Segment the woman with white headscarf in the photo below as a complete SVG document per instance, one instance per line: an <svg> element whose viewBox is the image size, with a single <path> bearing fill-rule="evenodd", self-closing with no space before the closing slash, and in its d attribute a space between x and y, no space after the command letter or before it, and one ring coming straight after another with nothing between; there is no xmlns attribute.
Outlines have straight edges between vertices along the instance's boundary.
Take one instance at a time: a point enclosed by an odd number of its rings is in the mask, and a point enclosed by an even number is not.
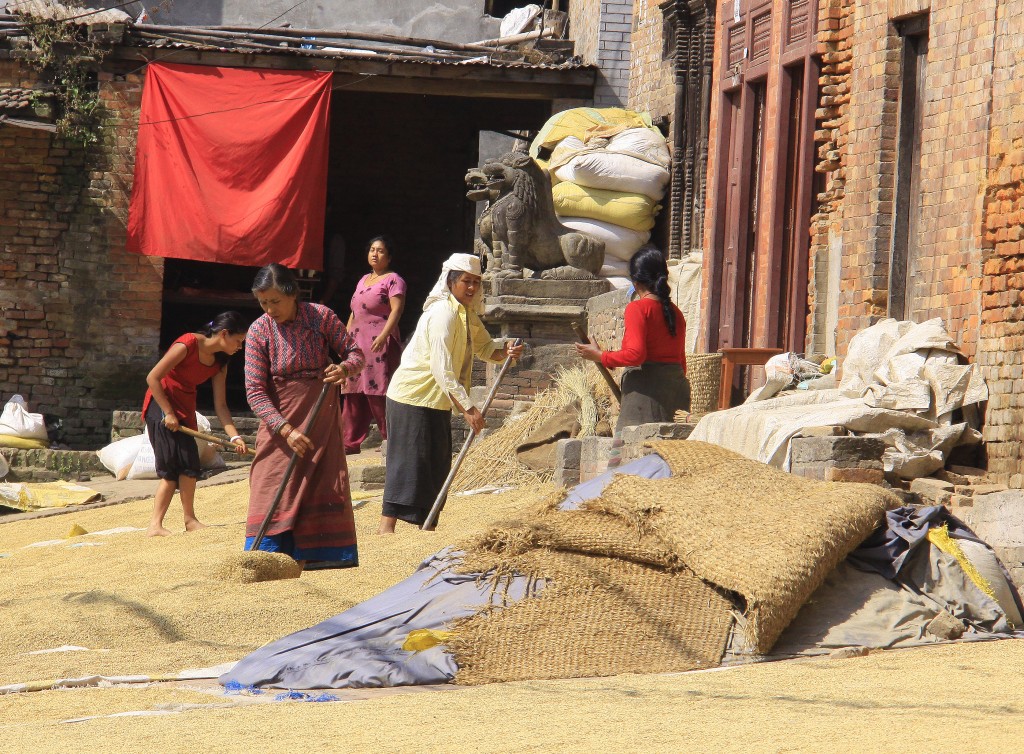
<svg viewBox="0 0 1024 754"><path fill-rule="evenodd" d="M509 356L518 359L523 346L493 340L478 317L482 309L480 259L474 255L456 253L443 264L441 275L424 304L424 311L387 390L388 446L382 517L378 534L393 534L398 519L420 526L424 522L450 471L452 458L451 410L458 410L472 429L479 433L484 427L483 415L468 397L474 356L499 363Z"/></svg>

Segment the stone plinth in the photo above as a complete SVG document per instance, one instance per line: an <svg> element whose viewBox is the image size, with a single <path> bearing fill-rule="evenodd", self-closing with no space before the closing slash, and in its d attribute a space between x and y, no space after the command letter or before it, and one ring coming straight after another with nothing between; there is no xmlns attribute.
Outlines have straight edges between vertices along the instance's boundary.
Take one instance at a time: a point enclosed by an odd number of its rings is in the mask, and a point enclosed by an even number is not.
<svg viewBox="0 0 1024 754"><path fill-rule="evenodd" d="M488 325L497 328L501 337L521 337L535 345L555 343L571 343L576 339L571 326L573 322L586 323L586 306L589 299L607 292L611 285L604 279L585 280L492 279L485 280L485 310L483 318Z"/></svg>

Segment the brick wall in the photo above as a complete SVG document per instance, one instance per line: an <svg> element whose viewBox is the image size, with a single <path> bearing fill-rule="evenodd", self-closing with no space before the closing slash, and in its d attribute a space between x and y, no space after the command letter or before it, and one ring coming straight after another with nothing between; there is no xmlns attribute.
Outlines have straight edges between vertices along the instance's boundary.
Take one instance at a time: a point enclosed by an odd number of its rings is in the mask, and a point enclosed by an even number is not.
<svg viewBox="0 0 1024 754"><path fill-rule="evenodd" d="M842 214L846 180L847 145L849 141L850 121L848 116L853 62L852 43L854 4L851 0L823 0L819 6L819 48L822 53L822 67L819 82L821 89L820 107L815 112L820 127L815 136L819 144L816 171L826 175L825 191L815 198L818 210L811 220L809 295L812 304L807 336L808 350L815 353L836 353L836 335L842 247Z"/></svg>
<svg viewBox="0 0 1024 754"><path fill-rule="evenodd" d="M112 410L141 400L145 387L144 378L158 350L163 260L129 255L124 250L128 200L132 178L135 136L142 83L141 73L119 78L104 73L100 81L103 113L101 143L88 151L43 131L0 126L0 307L0 401L17 392L25 395L31 409L63 418L65 442L77 447L96 447L108 438ZM0 86L33 86L34 75L14 60L1 59Z"/></svg>
<svg viewBox="0 0 1024 754"><path fill-rule="evenodd" d="M995 52L991 83L991 98L996 105L991 111L982 222L981 318L977 347L977 360L988 383L990 391L984 434L989 470L1014 487L1024 487L1024 479L1021 475L1024 456L1024 292L1024 240L1021 235L1024 218L1024 65L1019 55L1024 37L1024 1L999 2L995 21L1000 31L992 48Z"/></svg>
<svg viewBox="0 0 1024 754"><path fill-rule="evenodd" d="M598 61L598 54L601 24L601 0L572 0L568 5L569 21L569 36L575 43L574 50L576 55L580 56L584 63L597 65Z"/></svg>
<svg viewBox="0 0 1024 754"><path fill-rule="evenodd" d="M633 0L603 0L600 4L600 27L596 62L601 69L594 95L594 102L596 107L625 107L628 99L630 67L630 51L633 9Z"/></svg>
<svg viewBox="0 0 1024 754"><path fill-rule="evenodd" d="M995 0L933 8L931 15L921 143L922 212L918 262L910 264L907 309L909 318L919 321L939 316L968 355L975 354L980 313L977 290L981 268L980 224L992 72L992 51L996 6ZM827 22L840 28L822 30L833 67L823 77L823 84L835 74L848 53L854 62L849 77L849 105L845 114L825 106L823 125L840 121L835 140L830 137L819 154L827 165L841 161L841 184L825 195L830 230L839 229L842 263L838 307L837 351L842 356L853 334L886 315L894 197L901 40L890 20L889 0L857 4L850 29L840 5L826 4ZM815 242L816 260L828 242L819 222ZM845 94L833 94L833 104L842 105ZM827 81L838 92L844 84ZM834 209L841 202L841 221Z"/></svg>
<svg viewBox="0 0 1024 754"><path fill-rule="evenodd" d="M930 7L921 139L921 230L917 262L910 265L907 304L909 318L919 321L939 316L967 356L979 365L991 392L983 427L988 467L998 480L1022 487L1024 384L1024 230L1024 87L1018 51L1024 38L1023 0L984 0ZM828 183L813 227L815 271L813 336L816 342L828 336L821 324L829 317L827 264L840 256L838 301L834 302L838 353L842 357L853 334L886 315L895 182L901 40L891 20L928 9L924 0L874 0L854 6L847 0L830 0L822 10L821 48L824 54L818 171L827 172Z"/></svg>
<svg viewBox="0 0 1024 754"><path fill-rule="evenodd" d="M630 63L628 104L631 109L649 112L654 120L663 118L672 121L675 87L673 59L663 59L664 43L664 17L658 6L662 0L636 0L634 6L633 29L631 37L632 53Z"/></svg>

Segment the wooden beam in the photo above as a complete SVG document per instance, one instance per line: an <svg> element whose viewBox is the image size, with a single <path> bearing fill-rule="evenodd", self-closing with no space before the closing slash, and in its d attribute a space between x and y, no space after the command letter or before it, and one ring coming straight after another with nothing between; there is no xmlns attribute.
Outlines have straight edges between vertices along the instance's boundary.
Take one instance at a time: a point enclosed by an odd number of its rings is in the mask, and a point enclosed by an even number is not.
<svg viewBox="0 0 1024 754"><path fill-rule="evenodd" d="M592 96L596 74L593 67L561 69L537 67L506 67L469 64L422 63L340 58L332 59L293 55L276 55L262 52L236 53L185 48L152 48L115 46L103 66L121 72L137 70L139 62L167 62L202 65L282 70L316 70L331 71L337 74L334 87L359 91L516 99L588 99Z"/></svg>

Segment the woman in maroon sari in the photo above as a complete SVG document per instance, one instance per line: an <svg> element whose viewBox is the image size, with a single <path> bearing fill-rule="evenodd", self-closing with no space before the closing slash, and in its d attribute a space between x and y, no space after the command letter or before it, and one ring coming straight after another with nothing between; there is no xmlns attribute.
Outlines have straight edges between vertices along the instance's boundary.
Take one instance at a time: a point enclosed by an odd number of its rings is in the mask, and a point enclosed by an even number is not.
<svg viewBox="0 0 1024 754"><path fill-rule="evenodd" d="M336 385L363 369L364 356L335 313L325 306L298 301L298 286L293 272L276 263L261 268L253 282L253 292L265 314L251 325L246 341L245 376L247 399L254 413L262 420L257 437L257 452L250 471L250 492L245 549L250 549L281 481L293 452L300 457L259 549L283 552L309 567L345 567L359 565L346 461L342 449L342 416L339 390L330 388L313 429L304 427L325 382ZM342 358L339 364L331 364L330 353L332 349Z"/></svg>

